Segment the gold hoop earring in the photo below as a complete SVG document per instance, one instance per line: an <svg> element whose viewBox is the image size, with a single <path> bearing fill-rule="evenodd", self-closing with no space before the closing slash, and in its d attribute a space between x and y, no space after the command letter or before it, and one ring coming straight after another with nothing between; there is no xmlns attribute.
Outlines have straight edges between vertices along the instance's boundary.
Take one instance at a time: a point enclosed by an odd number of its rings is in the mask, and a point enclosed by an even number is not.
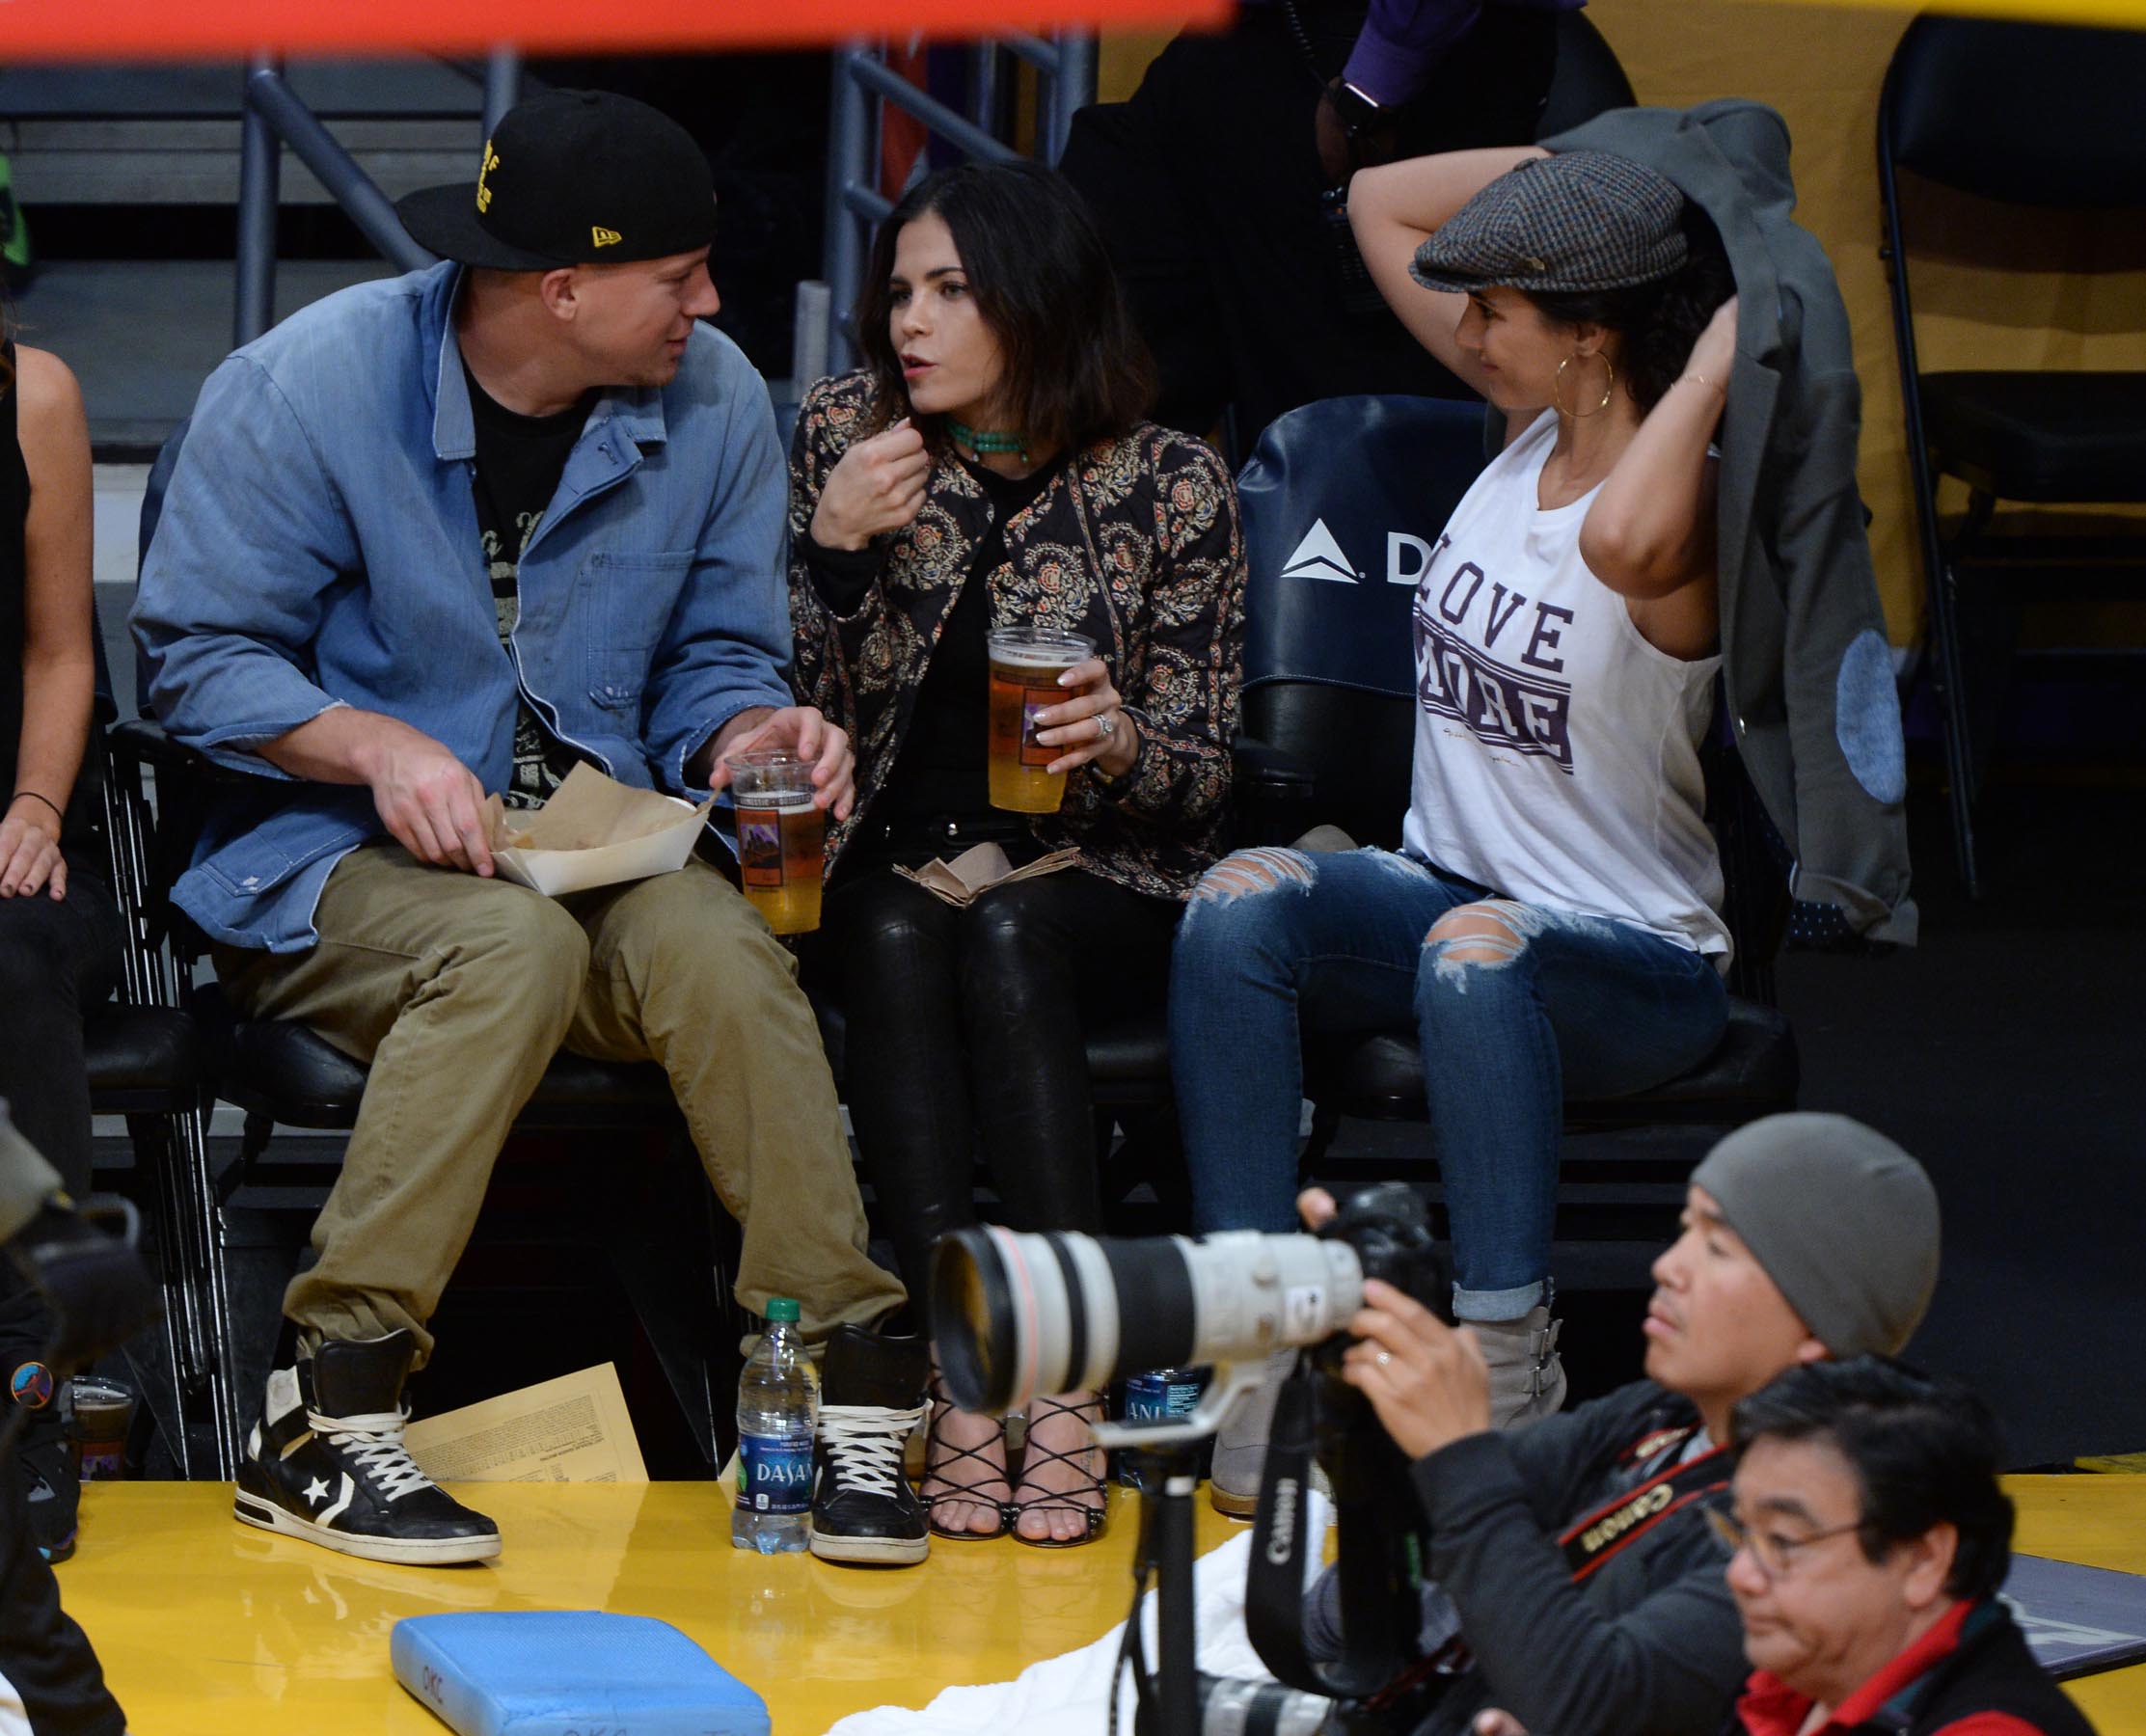
<svg viewBox="0 0 2146 1736"><path fill-rule="evenodd" d="M1566 409L1561 390L1565 370L1580 356L1577 351L1561 361L1553 378L1553 396L1555 407L1562 413L1577 420L1590 417L1606 409L1611 402L1615 393L1616 377L1614 366L1606 355L1597 355L1606 369L1606 382L1601 400L1591 409L1583 411Z"/></svg>

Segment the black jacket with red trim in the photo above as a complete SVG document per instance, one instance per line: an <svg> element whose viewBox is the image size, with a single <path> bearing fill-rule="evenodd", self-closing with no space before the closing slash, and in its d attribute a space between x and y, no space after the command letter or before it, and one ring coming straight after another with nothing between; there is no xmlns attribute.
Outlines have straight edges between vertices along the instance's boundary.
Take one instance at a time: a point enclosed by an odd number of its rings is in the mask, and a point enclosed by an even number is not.
<svg viewBox="0 0 2146 1736"><path fill-rule="evenodd" d="M1707 1736L1720 1730L1748 1670L1736 1611L1725 1585L1725 1554L1703 1518L1706 1497L1632 1527L1632 1538L1577 1582L1560 1537L1675 1463L1675 1451L1632 1451L1665 1430L1691 1429L1699 1420L1692 1403L1644 1380L1515 1432L1470 1436L1415 1462L1413 1480L1428 1523L1428 1575L1452 1600L1475 1666L1442 1695L1418 1736L1456 1733L1485 1705L1508 1710L1529 1731L1570 1736Z"/></svg>
<svg viewBox="0 0 2146 1736"><path fill-rule="evenodd" d="M1842 1702L1822 1728L1826 1736L2093 1736L2093 1725L2036 1659L2008 1609L1995 1601L1955 1606L1938 1625L1894 1658ZM1767 1672L1753 1673L1723 1736L1796 1736L1806 1722L1813 1701Z"/></svg>

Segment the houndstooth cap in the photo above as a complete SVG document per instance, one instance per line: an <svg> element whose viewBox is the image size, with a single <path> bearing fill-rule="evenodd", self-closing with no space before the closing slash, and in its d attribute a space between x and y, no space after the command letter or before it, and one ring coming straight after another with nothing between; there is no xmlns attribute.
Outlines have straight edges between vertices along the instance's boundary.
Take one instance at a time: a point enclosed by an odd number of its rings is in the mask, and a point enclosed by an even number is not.
<svg viewBox="0 0 2146 1736"><path fill-rule="evenodd" d="M1680 222L1684 197L1670 179L1627 158L1602 151L1575 150L1526 161L1489 183L1419 247L1410 273L1428 289L1468 292L1502 284L1529 293L1606 290L1648 283L1669 276L1686 262L1687 245Z"/></svg>

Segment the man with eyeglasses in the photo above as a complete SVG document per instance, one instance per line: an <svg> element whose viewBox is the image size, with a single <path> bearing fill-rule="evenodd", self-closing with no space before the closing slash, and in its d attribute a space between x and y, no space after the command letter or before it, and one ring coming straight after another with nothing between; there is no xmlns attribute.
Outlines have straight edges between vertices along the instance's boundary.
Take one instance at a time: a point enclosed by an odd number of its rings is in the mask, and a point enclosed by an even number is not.
<svg viewBox="0 0 2146 1736"><path fill-rule="evenodd" d="M1722 1140L1694 1173L1678 1238L1654 1263L1655 1291L1645 1318L1645 1379L1514 1432L1491 1427L1487 1370L1473 1337L1380 1281L1370 1282L1343 1368L1409 1459L1426 1544L1421 1649L1445 1679L1412 1727L1421 1736L1473 1730L1475 1736L1715 1736L1747 1671L1736 1611L1705 1510L1726 1504L1733 1409L1785 1370L1833 1358L1902 1349L1927 1309L1939 1265L1936 1194L1920 1166L1890 1140L1845 1117L1798 1113L1764 1119ZM1338 1655L1338 1585L1331 1571L1314 1588L1305 1626L1314 1654ZM1303 1202L1315 1224L1333 1208L1322 1193Z"/></svg>
<svg viewBox="0 0 2146 1736"><path fill-rule="evenodd" d="M1971 1391L1876 1356L1796 1367L1734 1408L1738 1460L1731 1505L1706 1511L1730 1553L1726 1580L1743 1623L1745 1649L1753 1668L1731 1726L1743 1736L1829 1736L1865 1730L1895 1736L2091 1736L2091 1725L2038 1665L1997 1592L2007 1573L2014 1510L1997 1481L2002 1448L1992 1412Z"/></svg>

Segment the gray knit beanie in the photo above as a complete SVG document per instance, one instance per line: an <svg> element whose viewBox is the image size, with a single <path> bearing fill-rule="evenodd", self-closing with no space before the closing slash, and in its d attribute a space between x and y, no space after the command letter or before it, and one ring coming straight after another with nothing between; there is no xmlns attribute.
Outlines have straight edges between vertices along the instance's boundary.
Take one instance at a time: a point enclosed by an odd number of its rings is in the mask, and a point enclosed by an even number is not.
<svg viewBox="0 0 2146 1736"><path fill-rule="evenodd" d="M1724 1217L1816 1338L1837 1358L1869 1352L1898 1354L1926 1313L1939 1272L1940 1216L1935 1190L1921 1166L1892 1141L1849 1117L1796 1112L1764 1118L1733 1132L1715 1146L1691 1178L1718 1203Z"/></svg>

